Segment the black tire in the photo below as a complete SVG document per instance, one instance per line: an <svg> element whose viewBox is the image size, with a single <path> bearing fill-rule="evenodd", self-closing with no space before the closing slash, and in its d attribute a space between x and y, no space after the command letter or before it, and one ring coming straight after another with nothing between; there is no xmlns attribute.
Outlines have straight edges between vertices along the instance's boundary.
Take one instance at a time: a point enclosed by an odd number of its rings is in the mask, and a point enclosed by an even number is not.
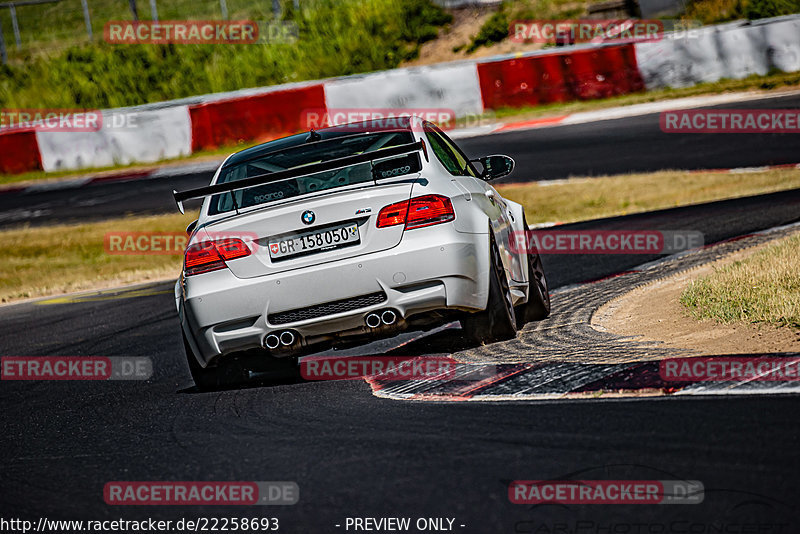
<svg viewBox="0 0 800 534"><path fill-rule="evenodd" d="M529 322L542 320L549 316L551 309L551 304L547 282L540 255L536 252L528 253L528 279L530 284L528 301L516 308L516 313L520 328L525 324ZM525 227L525 232L529 231L528 227L526 222Z"/></svg>
<svg viewBox="0 0 800 534"><path fill-rule="evenodd" d="M468 315L460 321L466 336L473 341L480 343L490 343L515 338L517 330L517 322L511 294L508 282L494 237L490 233L490 256L489 293L487 306L484 311Z"/></svg>
<svg viewBox="0 0 800 534"><path fill-rule="evenodd" d="M249 374L241 366L237 365L238 361L227 362L223 365L214 365L203 368L199 363L184 333L182 333L185 352L188 366L196 386L199 390L212 390L219 389L241 385L249 378Z"/></svg>
<svg viewBox="0 0 800 534"><path fill-rule="evenodd" d="M249 351L227 356L213 364L204 368L199 364L190 345L187 340L185 334L182 333L183 340L188 366L196 386L200 390L214 390L232 388L244 385L251 381L253 373L270 373L272 379L283 379L293 377L297 369L297 359L289 357L283 358L275 358L260 350ZM263 381L263 376L258 378Z"/></svg>

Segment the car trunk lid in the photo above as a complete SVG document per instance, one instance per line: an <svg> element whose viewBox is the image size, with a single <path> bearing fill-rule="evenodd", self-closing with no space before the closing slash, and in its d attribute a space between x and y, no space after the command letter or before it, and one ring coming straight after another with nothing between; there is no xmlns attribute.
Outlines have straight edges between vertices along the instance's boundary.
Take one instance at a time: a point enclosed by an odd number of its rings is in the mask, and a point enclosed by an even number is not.
<svg viewBox="0 0 800 534"><path fill-rule="evenodd" d="M252 255L229 261L228 266L236 277L245 278L264 276L389 249L399 244L403 234L403 224L378 229L375 222L381 207L410 198L414 179L408 176L403 180L375 185L342 188L309 197L296 197L280 204L253 210L212 223L199 230L196 239L216 239L222 237L240 237L249 243ZM357 242L352 234L347 242L342 237L344 232L351 232L357 227ZM310 245L309 239L314 241L313 246L302 248L303 243L294 239L305 240L305 244ZM320 238L308 234L321 234L322 248L318 250ZM292 241L298 245L291 249L285 241ZM334 241L333 232L338 232L341 239Z"/></svg>

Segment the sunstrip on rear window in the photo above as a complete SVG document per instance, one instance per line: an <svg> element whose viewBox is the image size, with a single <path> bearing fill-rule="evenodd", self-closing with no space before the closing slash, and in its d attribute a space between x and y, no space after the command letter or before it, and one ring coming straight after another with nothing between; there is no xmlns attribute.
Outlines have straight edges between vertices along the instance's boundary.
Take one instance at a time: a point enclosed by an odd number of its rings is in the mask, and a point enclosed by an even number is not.
<svg viewBox="0 0 800 534"><path fill-rule="evenodd" d="M182 213L183 201L192 198L213 195L209 214L214 215L257 205L262 203L304 195L344 186L373 182L378 179L373 173L374 161L379 159L379 164L390 158L419 151L422 147L421 142L413 142L413 135L408 131L395 131L353 136L344 136L321 142L319 147L312 147L311 143L288 148L283 151L269 152L263 156L243 161L239 164L223 170L217 183L207 187L172 193ZM404 157L398 161L378 168L397 176L419 171L419 166Z"/></svg>

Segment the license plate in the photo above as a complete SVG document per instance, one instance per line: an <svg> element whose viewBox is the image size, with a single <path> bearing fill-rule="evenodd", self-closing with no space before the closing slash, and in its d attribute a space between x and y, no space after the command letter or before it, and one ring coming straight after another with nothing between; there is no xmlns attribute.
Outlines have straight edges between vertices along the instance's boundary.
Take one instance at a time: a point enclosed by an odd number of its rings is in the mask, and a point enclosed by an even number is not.
<svg viewBox="0 0 800 534"><path fill-rule="evenodd" d="M356 222L298 234L288 237L271 239L268 246L271 259L276 260L286 259L291 257L312 254L345 246L358 244L360 240L358 225Z"/></svg>

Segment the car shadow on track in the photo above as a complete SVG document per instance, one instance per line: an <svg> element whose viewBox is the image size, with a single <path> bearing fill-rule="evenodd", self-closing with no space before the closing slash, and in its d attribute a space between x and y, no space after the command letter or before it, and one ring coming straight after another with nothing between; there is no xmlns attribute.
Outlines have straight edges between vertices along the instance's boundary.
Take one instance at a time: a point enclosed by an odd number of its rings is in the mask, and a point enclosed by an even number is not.
<svg viewBox="0 0 800 534"><path fill-rule="evenodd" d="M452 353L479 347L481 345L466 338L461 328L453 328L434 333L421 339L416 340L397 348L388 351L383 355L390 356L437 356L448 355Z"/></svg>
<svg viewBox="0 0 800 534"><path fill-rule="evenodd" d="M291 372L283 372L276 376L271 373L255 373L248 381L236 384L232 384L221 386L215 388L201 389L194 385L177 390L177 394L198 394L251 389L269 387L267 388L295 385L310 382L314 382L301 378L299 367Z"/></svg>
<svg viewBox="0 0 800 534"><path fill-rule="evenodd" d="M476 343L467 339L460 328L449 328L441 331L435 331L430 334L399 345L384 351L373 353L369 357L437 357L450 355L451 353L470 349L480 346ZM261 372L251 373L251 378L245 382L222 386L212 389L201 389L194 385L178 390L182 394L192 394L262 388L270 388L319 382L319 380L311 380L303 378L299 364L297 368L283 370L276 372ZM341 358L357 357L354 355L343 354Z"/></svg>

